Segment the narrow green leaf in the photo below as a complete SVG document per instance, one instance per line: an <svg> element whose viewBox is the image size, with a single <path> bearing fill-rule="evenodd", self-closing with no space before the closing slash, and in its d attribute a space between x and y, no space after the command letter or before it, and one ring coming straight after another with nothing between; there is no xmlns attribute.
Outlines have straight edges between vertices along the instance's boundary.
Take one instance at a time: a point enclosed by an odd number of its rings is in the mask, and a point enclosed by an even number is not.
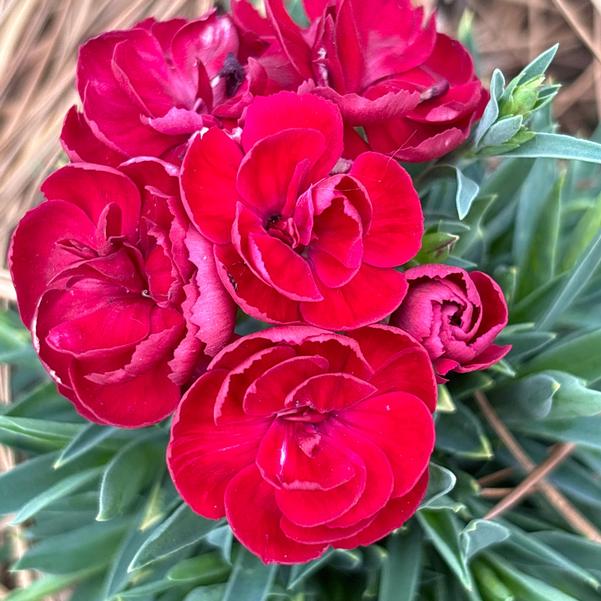
<svg viewBox="0 0 601 601"><path fill-rule="evenodd" d="M533 324L516 324L505 329L497 339L497 344L512 344L512 349L508 357L513 361L518 362L519 360L540 350L556 339L557 333L537 330L532 330Z"/></svg>
<svg viewBox="0 0 601 601"><path fill-rule="evenodd" d="M214 529L207 534L206 541L209 544L218 549L221 555L226 562L231 565L231 561L233 541L233 534L228 524Z"/></svg>
<svg viewBox="0 0 601 601"><path fill-rule="evenodd" d="M414 259L418 264L424 264L444 261L454 247L455 243L459 240L459 236L445 232L439 231L425 234L422 240L422 246L419 252Z"/></svg>
<svg viewBox="0 0 601 601"><path fill-rule="evenodd" d="M567 372L588 382L593 382L601 377L601 329L592 332L588 332L560 344L555 345L548 350L537 356L524 366L521 373L526 374L540 371L555 370Z"/></svg>
<svg viewBox="0 0 601 601"><path fill-rule="evenodd" d="M492 554L489 558L495 570L501 577L506 586L510 589L517 599L522 599L530 601L579 601L573 597L570 596L538 579L530 576L520 571L513 565L509 564L496 555L493 558Z"/></svg>
<svg viewBox="0 0 601 601"><path fill-rule="evenodd" d="M143 601L147 601L155 598L154 595L170 590L181 585L179 583L175 583L165 579L162 580L154 581L137 586L117 594L112 598L116 601L126 601L130 599L140 599Z"/></svg>
<svg viewBox="0 0 601 601"><path fill-rule="evenodd" d="M484 593L486 601L515 601L515 597L511 592L501 581L495 572L484 562L477 560L472 563L472 568L478 587Z"/></svg>
<svg viewBox="0 0 601 601"><path fill-rule="evenodd" d="M225 590L222 601L240 601L242 598L245 601L264 601L267 597L269 593L277 571L277 565L266 565L257 557L245 549L241 546L233 570Z"/></svg>
<svg viewBox="0 0 601 601"><path fill-rule="evenodd" d="M218 521L208 520L196 514L187 506L182 504L173 514L151 532L132 560L128 568L129 572L142 568L170 555L181 549L196 543L206 536L209 532L219 525Z"/></svg>
<svg viewBox="0 0 601 601"><path fill-rule="evenodd" d="M184 599L184 601L222 601L225 589L225 585L219 584L215 585L205 586L196 588L188 593Z"/></svg>
<svg viewBox="0 0 601 601"><path fill-rule="evenodd" d="M572 160L576 160L594 163L601 163L601 144L560 134L536 132L534 137L529 141L514 149L502 154L506 157L537 158L550 158Z"/></svg>
<svg viewBox="0 0 601 601"><path fill-rule="evenodd" d="M117 516L122 515L147 482L150 475L155 472L155 461L159 458L161 451L149 445L149 441L162 435L162 432L152 431L134 440L119 451L107 466L102 478L99 495L99 508L96 520L102 521L109 520Z"/></svg>
<svg viewBox="0 0 601 601"><path fill-rule="evenodd" d="M513 429L518 431L537 436L545 440L573 442L583 446L593 449L601 450L601 439L598 434L601 430L601 416L595 416L593 417L585 417L553 420L549 419L542 421L518 421L512 422Z"/></svg>
<svg viewBox="0 0 601 601"><path fill-rule="evenodd" d="M510 535L509 529L499 523L483 519L474 519L460 532L460 541L463 554L468 561L481 551L493 545L501 542L507 539Z"/></svg>
<svg viewBox="0 0 601 601"><path fill-rule="evenodd" d="M23 506L11 522L13 524L19 524L30 518L56 500L68 495L77 490L90 483L100 475L102 468L94 467L83 471L79 473L75 473L61 480L32 499Z"/></svg>
<svg viewBox="0 0 601 601"><path fill-rule="evenodd" d="M46 538L30 548L14 567L14 569L34 569L53 574L66 574L85 569L93 565L99 566L108 564L122 539L128 523L121 521L108 524L93 523L69 532Z"/></svg>
<svg viewBox="0 0 601 601"><path fill-rule="evenodd" d="M502 119L493 124L481 141L481 147L498 146L510 140L521 129L524 117L521 115L513 115Z"/></svg>
<svg viewBox="0 0 601 601"><path fill-rule="evenodd" d="M81 431L84 425L61 422L54 422L42 419L35 419L2 415L0 418L0 430L2 430L25 437L52 443L57 448L62 447Z"/></svg>
<svg viewBox="0 0 601 601"><path fill-rule="evenodd" d="M529 243L522 258L518 258L518 266L519 282L517 290L517 298L522 298L554 277L557 259L556 260L559 237L559 229L562 191L565 181L565 175L561 175L558 179L542 205L537 215L532 209L532 202L530 202L529 214L532 221L532 233L529 239Z"/></svg>
<svg viewBox="0 0 601 601"><path fill-rule="evenodd" d="M553 300L541 317L538 323L538 329L547 329L553 326L556 322L565 312L588 282L601 262L601 232L599 232L584 254L578 260L566 277Z"/></svg>
<svg viewBox="0 0 601 601"><path fill-rule="evenodd" d="M556 44L535 57L526 67L524 67L521 71L508 85L503 95L503 99L507 99L513 92L515 88L519 85L529 81L536 77L544 75L554 58L560 45Z"/></svg>
<svg viewBox="0 0 601 601"><path fill-rule="evenodd" d="M457 519L453 512L446 509L424 509L416 513L420 524L431 540L439 554L459 580L465 589L473 590L472 578L462 551L459 537L460 531Z"/></svg>
<svg viewBox="0 0 601 601"><path fill-rule="evenodd" d="M438 385L438 391L437 406L436 408L437 412L446 413L452 413L456 411L456 407L454 403L451 395L447 387L443 384Z"/></svg>
<svg viewBox="0 0 601 601"><path fill-rule="evenodd" d="M489 393L489 397L495 408L504 419L509 420L540 419L546 418L550 414L553 403L553 398L560 387L560 383L549 373L540 373L500 386Z"/></svg>
<svg viewBox="0 0 601 601"><path fill-rule="evenodd" d="M297 587L312 575L318 572L322 568L329 563L336 550L330 549L317 559L301 564L296 564L291 567L288 583L288 589L293 589Z"/></svg>
<svg viewBox="0 0 601 601"><path fill-rule="evenodd" d="M429 477L428 488L420 507L423 508L433 507L437 500L451 491L455 486L457 479L454 473L448 469L435 463L431 462L429 468Z"/></svg>
<svg viewBox="0 0 601 601"><path fill-rule="evenodd" d="M96 570L87 570L83 572L66 575L52 575L44 576L36 580L25 589L14 590L4 598L4 601L45 601L55 594L64 590L87 577Z"/></svg>
<svg viewBox="0 0 601 601"><path fill-rule="evenodd" d="M57 468L79 457L92 449L96 448L101 443L116 431L112 428L91 423L81 429L63 450L57 460L54 467Z"/></svg>
<svg viewBox="0 0 601 601"><path fill-rule="evenodd" d="M415 601L422 568L422 554L423 546L421 529L414 523L412 523L402 531L392 535L388 538L386 548L388 552L388 556L384 563L381 573L378 601Z"/></svg>
<svg viewBox="0 0 601 601"><path fill-rule="evenodd" d="M216 552L210 552L198 556L186 559L176 564L167 574L167 579L177 582L193 582L199 585L206 585L218 583L226 581L231 569L229 565L224 561L220 553Z"/></svg>
<svg viewBox="0 0 601 601"><path fill-rule="evenodd" d="M559 384L559 388L554 396L551 411L549 415L549 419L562 419L578 417L590 417L601 414L601 392L587 387L584 381L567 373L556 371L546 372L555 379Z"/></svg>
<svg viewBox="0 0 601 601"><path fill-rule="evenodd" d="M564 250L561 265L563 270L568 270L572 268L587 249L601 229L601 195L595 199L592 205L585 211L575 227L566 240L567 246Z"/></svg>
<svg viewBox="0 0 601 601"><path fill-rule="evenodd" d="M495 69L491 77L490 90L490 99L476 128L474 135L474 141L477 148L483 137L490 128L497 120L499 113L498 101L502 95L505 82L503 74L499 69Z"/></svg>
<svg viewBox="0 0 601 601"><path fill-rule="evenodd" d="M492 448L488 439L485 434L479 421L472 412L462 405L458 405L455 413L440 413L436 422L437 440L437 448L445 450L460 456L475 459L487 459L492 457Z"/></svg>

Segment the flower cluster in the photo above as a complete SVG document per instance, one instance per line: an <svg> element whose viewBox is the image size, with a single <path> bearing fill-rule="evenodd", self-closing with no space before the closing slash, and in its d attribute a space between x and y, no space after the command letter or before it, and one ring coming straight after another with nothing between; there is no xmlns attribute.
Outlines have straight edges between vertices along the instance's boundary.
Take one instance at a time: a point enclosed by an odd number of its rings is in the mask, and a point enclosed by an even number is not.
<svg viewBox="0 0 601 601"><path fill-rule="evenodd" d="M464 47L436 31L434 22L406 0L305 0L308 28L297 26L280 0L265 0L266 18L245 0L236 0L227 16L212 12L197 20L143 21L130 30L105 33L85 43L78 56L77 85L83 109L71 108L65 119L61 139L70 163L50 175L41 188L47 200L24 216L13 237L9 260L23 320L31 330L38 355L59 389L85 418L100 424L132 428L158 423L175 412L166 461L178 492L195 511L211 519L226 516L238 540L267 562L296 563L320 556L328 547L351 548L378 540L402 524L416 511L427 487L429 459L433 449L437 384L454 373L487 368L510 350L493 342L507 322L507 308L500 288L488 275L439 264L409 267L421 247L424 222L420 200L408 172L396 161L432 161L464 143L488 98ZM272 327L238 338L235 333L236 309Z"/></svg>

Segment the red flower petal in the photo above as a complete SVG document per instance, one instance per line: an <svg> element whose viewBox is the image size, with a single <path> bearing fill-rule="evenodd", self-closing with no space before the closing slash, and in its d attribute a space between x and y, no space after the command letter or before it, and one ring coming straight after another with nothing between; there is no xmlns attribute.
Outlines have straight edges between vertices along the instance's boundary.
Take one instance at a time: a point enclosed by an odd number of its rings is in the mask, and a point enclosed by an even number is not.
<svg viewBox="0 0 601 601"><path fill-rule="evenodd" d="M84 115L78 111L76 106L72 106L69 110L65 118L60 136L62 145L67 155L72 162L89 162L116 167L126 158L124 154L108 146L96 137L85 119Z"/></svg>
<svg viewBox="0 0 601 601"><path fill-rule="evenodd" d="M224 497L226 488L237 473L249 466L253 466L259 442L270 422L250 418L243 423L222 424L216 427L213 418L213 403L226 372L219 370L213 370L200 377L183 398L172 424L171 437L167 451L167 463L174 483L178 491L193 510L208 518L220 518L225 514Z"/></svg>
<svg viewBox="0 0 601 601"><path fill-rule="evenodd" d="M345 410L339 415L339 419L349 426L357 429L384 450L392 467L395 481L393 496L403 496L414 486L427 467L434 446L435 434L432 416L423 401L412 395L402 392L391 392L373 397Z"/></svg>
<svg viewBox="0 0 601 601"><path fill-rule="evenodd" d="M280 511L275 501L273 488L261 478L258 469L254 466L249 466L232 479L226 490L225 499L226 514L234 534L240 542L267 563L277 562L282 564L303 563L319 556L326 550L326 545L307 545L296 542L286 536L279 526Z"/></svg>
<svg viewBox="0 0 601 601"><path fill-rule="evenodd" d="M89 380L76 366L71 369L71 381L75 392L82 403L106 424L126 428L137 428L157 423L173 412L181 397L180 389L169 379L170 371L167 364L158 364L149 371L122 383L98 385Z"/></svg>
<svg viewBox="0 0 601 601"><path fill-rule="evenodd" d="M137 235L140 212L140 198L139 191L130 179L120 172L108 167L83 163L67 165L50 175L42 185L41 189L46 198L50 200L54 199L67 201L81 208L88 216L92 223L97 224L101 220L101 216L111 203L120 209L119 234L135 239Z"/></svg>
<svg viewBox="0 0 601 601"><path fill-rule="evenodd" d="M356 467L345 455L345 449L340 447L329 437L322 434L318 428L311 424L275 419L262 440L257 455L257 465L263 478L275 487L290 490L330 490L351 480L356 475Z"/></svg>
<svg viewBox="0 0 601 601"><path fill-rule="evenodd" d="M295 201L299 194L314 177L308 173L321 166L319 162L327 146L327 140L319 130L311 129L289 128L259 140L248 152L241 164L237 184L237 189L245 204L255 209L258 214L266 218L282 215L289 199Z"/></svg>
<svg viewBox="0 0 601 601"><path fill-rule="evenodd" d="M339 111L335 105L328 101L311 94L300 95L289 92L281 92L270 96L256 98L247 110L246 119L242 135L242 145L247 152L258 140L286 129L314 129L322 132L327 144L319 163L313 171L313 180L327 176L342 154L343 132L342 119Z"/></svg>
<svg viewBox="0 0 601 601"><path fill-rule="evenodd" d="M322 287L321 291L324 297L323 301L312 303L301 303L301 312L304 320L311 324L321 327L338 330L349 330L381 320L390 314L398 305L404 296L407 288L406 281L401 273L390 269L380 269L364 264L353 279L342 287L334 289Z"/></svg>
<svg viewBox="0 0 601 601"><path fill-rule="evenodd" d="M287 298L257 278L245 264L232 245L216 246L214 250L220 278L225 287L239 306L250 315L267 322L276 323L294 323L300 321L298 303Z"/></svg>
<svg viewBox="0 0 601 601"><path fill-rule="evenodd" d="M405 332L397 328L383 325L373 325L348 333L360 344L361 350L375 373L369 381L381 391L386 391L394 389L410 393L423 400L430 411L434 412L437 401L437 387L428 354L423 347Z"/></svg>
<svg viewBox="0 0 601 601"><path fill-rule="evenodd" d="M297 407L307 405L322 413L341 410L353 405L375 392L376 388L366 381L346 373L328 373L311 376L288 394L285 400L285 407Z"/></svg>
<svg viewBox="0 0 601 601"><path fill-rule="evenodd" d="M181 171L181 189L183 202L193 223L207 238L216 243L229 242L231 226L234 220L236 203L238 196L236 188L236 176L242 157L242 153L238 145L224 132L216 128L212 128L203 135L194 137L184 158Z"/></svg>
<svg viewBox="0 0 601 601"><path fill-rule="evenodd" d="M334 548L350 549L371 544L379 540L394 530L402 526L417 510L426 492L428 481L428 474L427 469L417 483L407 494L401 497L391 499L387 505L378 513L368 526L355 535L333 543Z"/></svg>
<svg viewBox="0 0 601 601"><path fill-rule="evenodd" d="M364 261L376 267L393 267L404 264L415 256L419 250L424 228L420 201L408 173L393 160L381 154L371 152L360 155L353 164L350 174L359 180L367 190L373 209L371 224L364 241Z"/></svg>
<svg viewBox="0 0 601 601"><path fill-rule="evenodd" d="M58 200L45 202L30 211L22 218L13 235L9 252L9 261L12 279L17 293L20 314L25 326L30 327L37 304L48 283L65 268L76 261L77 257L67 250L57 246L57 242L66 239L75 239L93 245L96 231L94 226L82 209L70 203Z"/></svg>
<svg viewBox="0 0 601 601"><path fill-rule="evenodd" d="M287 359L267 370L250 385L245 394L243 403L244 411L247 415L269 415L284 409L284 400L290 392L309 378L327 370L329 364L326 358L317 356L298 356Z"/></svg>

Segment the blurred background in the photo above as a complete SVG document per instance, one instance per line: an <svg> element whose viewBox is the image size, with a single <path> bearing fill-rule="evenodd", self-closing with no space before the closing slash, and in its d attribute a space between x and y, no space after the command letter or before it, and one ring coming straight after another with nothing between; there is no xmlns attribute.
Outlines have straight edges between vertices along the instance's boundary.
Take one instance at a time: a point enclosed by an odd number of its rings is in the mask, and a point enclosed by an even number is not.
<svg viewBox="0 0 601 601"><path fill-rule="evenodd" d="M177 15L190 17L199 15L213 5L212 0L0 0L0 304L13 300L13 290L5 266L5 254L11 231L23 212L39 200L38 189L42 180L61 160L59 134L65 113L77 100L74 88L75 63L78 46L86 39L104 30L126 28L151 15L159 19L167 19ZM563 87L554 105L555 115L563 131L586 137L596 128L601 116L601 0L420 0L429 11L438 10L440 29L452 34L473 39L479 72L486 83L494 67L500 67L507 77L514 75L531 59L556 42L560 43L559 52L550 70L551 77ZM0 574L0 600L13 586L25 587L33 576L25 570L13 574ZM0 446L0 471L10 469L16 460L11 451ZM0 364L0 402L8 402L7 370ZM17 530L11 529L13 552L19 556L25 543L19 539Z"/></svg>

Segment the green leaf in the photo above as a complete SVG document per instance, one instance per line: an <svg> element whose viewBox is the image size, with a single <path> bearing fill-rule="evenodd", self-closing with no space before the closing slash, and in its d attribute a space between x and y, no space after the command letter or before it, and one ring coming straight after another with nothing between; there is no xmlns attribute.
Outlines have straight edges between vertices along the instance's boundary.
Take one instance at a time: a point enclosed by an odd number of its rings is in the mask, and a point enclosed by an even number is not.
<svg viewBox="0 0 601 601"><path fill-rule="evenodd" d="M514 115L512 116L506 117L493 124L483 138L481 144L482 147L493 146L498 146L510 140L517 134L521 127L524 119L522 115Z"/></svg>
<svg viewBox="0 0 601 601"><path fill-rule="evenodd" d="M570 374L557 371L546 372L559 383L558 390L554 396L551 410L549 416L550 419L561 419L586 416L592 417L601 413L601 392L588 388L584 381Z"/></svg>
<svg viewBox="0 0 601 601"><path fill-rule="evenodd" d="M422 554L423 546L421 529L417 527L415 523L411 523L407 528L390 536L387 541L386 548L389 554L382 567L379 591L378 601L415 601L422 569Z"/></svg>
<svg viewBox="0 0 601 601"><path fill-rule="evenodd" d="M528 205L522 214L521 210L525 199L522 197L518 213L518 221L523 214L528 215L531 231L526 248L519 249L522 254L517 259L519 279L517 291L517 298L522 298L554 277L559 236L559 226L562 190L565 182L565 175L561 175L538 210L532 200L526 201Z"/></svg>
<svg viewBox="0 0 601 601"><path fill-rule="evenodd" d="M584 574L585 580L599 590L600 586L599 578L592 575L592 572L601 573L601 545L588 540L581 536L558 531L533 532L530 537L544 544L547 548L553 548L562 557L560 565L568 558L571 566L566 568L572 570L574 565L579 570L584 570Z"/></svg>
<svg viewBox="0 0 601 601"><path fill-rule="evenodd" d="M225 585L215 585L199 587L191 591L184 599L184 601L222 601L225 589Z"/></svg>
<svg viewBox="0 0 601 601"><path fill-rule="evenodd" d="M66 574L85 569L94 565L99 566L108 564L122 539L128 523L121 521L116 521L110 524L103 524L93 523L69 532L46 538L30 548L14 567L14 569L36 569L47 573L58 574Z"/></svg>
<svg viewBox="0 0 601 601"><path fill-rule="evenodd" d="M490 459L493 455L490 443L484 432L480 423L473 413L462 405L457 405L457 412L439 414L436 425L437 438L436 442L437 448L445 450L459 456L475 459Z"/></svg>
<svg viewBox="0 0 601 601"><path fill-rule="evenodd" d="M483 519L474 519L460 532L460 541L463 554L468 561L481 551L495 544L497 544L507 539L510 535L509 529L499 523Z"/></svg>
<svg viewBox="0 0 601 601"><path fill-rule="evenodd" d="M198 556L186 559L176 564L167 574L167 579L178 582L193 582L199 585L206 585L218 583L226 581L231 569L229 565L223 559L220 553L216 552L210 552Z"/></svg>
<svg viewBox="0 0 601 601"><path fill-rule="evenodd" d="M551 133L536 132L534 137L529 141L516 148L504 153L503 156L508 157L535 158L550 158L572 160L576 160L594 163L601 163L601 144L586 140L576 138L566 135Z"/></svg>
<svg viewBox="0 0 601 601"><path fill-rule="evenodd" d="M553 326L556 322L565 312L588 282L601 262L601 232L599 232L584 254L578 260L562 282L561 285L549 306L538 321L538 329L547 329Z"/></svg>
<svg viewBox="0 0 601 601"><path fill-rule="evenodd" d="M530 601L579 601L568 595L538 579L532 577L516 569L514 565L509 564L496 555L489 558L495 570L500 576L507 587L515 594L517 599L522 599Z"/></svg>
<svg viewBox="0 0 601 601"><path fill-rule="evenodd" d="M147 482L149 477L155 470L155 460L159 458L156 450L147 443L163 434L160 432L152 431L134 440L119 451L107 466L102 478L99 495L99 508L96 520L102 521L109 520L117 516L122 515Z"/></svg>
<svg viewBox="0 0 601 601"><path fill-rule="evenodd" d="M490 90L490 99L476 128L474 135L475 146L478 147L483 137L490 128L497 120L499 113L498 101L502 95L505 82L504 76L499 69L495 69L491 77Z"/></svg>
<svg viewBox="0 0 601 601"><path fill-rule="evenodd" d="M438 394L436 411L443 413L451 413L456 411L456 407L454 403L451 395L447 387L443 384L438 385Z"/></svg>
<svg viewBox="0 0 601 601"><path fill-rule="evenodd" d="M512 360L517 362L524 357L530 355L546 346L558 337L556 333L537 330L533 330L534 323L527 323L508 326L499 336L496 342L501 345L508 344L512 344L512 349L508 357Z"/></svg>
<svg viewBox="0 0 601 601"><path fill-rule="evenodd" d="M553 403L553 397L560 387L560 383L552 375L545 373L540 373L500 386L489 393L489 397L495 408L505 420L543 419L550 414Z"/></svg>
<svg viewBox="0 0 601 601"><path fill-rule="evenodd" d="M501 581L495 572L484 562L479 560L475 560L472 565L472 569L479 588L484 595L487 601L515 601L515 598L510 591Z"/></svg>
<svg viewBox="0 0 601 601"><path fill-rule="evenodd" d="M423 509L416 514L422 527L431 540L434 546L440 555L465 588L469 590L473 589L472 577L467 566L466 559L462 552L460 540L460 531L457 518L452 511L445 509Z"/></svg>
<svg viewBox="0 0 601 601"><path fill-rule="evenodd" d="M335 551L334 549L330 549L317 559L301 564L296 564L291 567L287 588L292 589L296 588L308 578L319 571L322 568L329 563Z"/></svg>
<svg viewBox="0 0 601 601"><path fill-rule="evenodd" d="M419 252L413 260L420 264L437 263L442 262L446 259L460 237L456 235L440 231L438 232L432 232L425 234L422 240L422 246Z"/></svg>
<svg viewBox="0 0 601 601"><path fill-rule="evenodd" d="M542 353L527 363L521 371L525 374L548 370L555 370L567 372L588 382L593 382L601 377L601 329L592 332L588 332L557 345Z"/></svg>
<svg viewBox="0 0 601 601"><path fill-rule="evenodd" d="M232 573L226 587L222 601L239 601L243 599L246 601L264 601L268 595L276 574L277 569L277 565L266 565L257 557L249 552L245 548L241 547L238 554Z"/></svg>
<svg viewBox="0 0 601 601"><path fill-rule="evenodd" d="M601 229L601 195L596 198L594 202L583 214L576 226L566 238L567 245L563 252L561 267L564 271L572 268L587 249Z"/></svg>
<svg viewBox="0 0 601 601"><path fill-rule="evenodd" d="M209 532L206 538L206 542L212 546L217 548L225 561L229 564L231 564L231 560L233 541L233 535L231 529L228 524L223 525L223 526L216 528Z"/></svg>
<svg viewBox="0 0 601 601"><path fill-rule="evenodd" d="M20 524L33 516L38 512L52 503L56 500L68 495L77 490L90 483L100 475L102 468L94 467L66 477L50 487L32 499L23 506L11 522L13 524Z"/></svg>
<svg viewBox="0 0 601 601"><path fill-rule="evenodd" d="M420 507L423 508L433 507L438 499L450 492L455 487L457 480L455 474L448 469L435 463L431 462L429 468L429 477L428 488Z"/></svg>
<svg viewBox="0 0 601 601"><path fill-rule="evenodd" d="M544 75L554 58L560 45L556 44L535 57L526 67L524 67L521 71L508 85L503 95L503 99L507 99L513 92L515 88L519 85L529 81L536 77Z"/></svg>
<svg viewBox="0 0 601 601"><path fill-rule="evenodd" d="M137 586L117 594L112 598L119 601L133 599L142 599L142 601L147 601L155 598L154 595L167 591L175 587L180 586L179 583L175 583L165 579L162 580L154 581Z"/></svg>
<svg viewBox="0 0 601 601"><path fill-rule="evenodd" d="M0 429L15 434L25 437L50 443L56 448L61 448L80 432L84 425L61 422L54 422L42 419L35 419L2 415L0 418Z"/></svg>
<svg viewBox="0 0 601 601"><path fill-rule="evenodd" d="M558 440L577 443L585 447L601 450L601 439L598 432L601 431L601 416L595 416L593 417L585 417L553 420L549 419L542 421L516 421L512 423L513 428L522 432L537 436L546 440Z"/></svg>
<svg viewBox="0 0 601 601"><path fill-rule="evenodd" d="M57 460L54 467L57 468L79 457L92 449L96 448L101 443L110 436L115 433L116 429L91 423L81 429L63 450Z"/></svg>
<svg viewBox="0 0 601 601"><path fill-rule="evenodd" d="M36 580L25 589L14 590L4 598L4 601L45 601L55 594L71 586L87 577L97 569L66 575L54 575L44 576Z"/></svg>
<svg viewBox="0 0 601 601"><path fill-rule="evenodd" d="M134 557L129 566L128 571L131 572L149 565L201 540L220 523L215 521L206 519L196 514L187 506L182 504L173 514L151 532Z"/></svg>

